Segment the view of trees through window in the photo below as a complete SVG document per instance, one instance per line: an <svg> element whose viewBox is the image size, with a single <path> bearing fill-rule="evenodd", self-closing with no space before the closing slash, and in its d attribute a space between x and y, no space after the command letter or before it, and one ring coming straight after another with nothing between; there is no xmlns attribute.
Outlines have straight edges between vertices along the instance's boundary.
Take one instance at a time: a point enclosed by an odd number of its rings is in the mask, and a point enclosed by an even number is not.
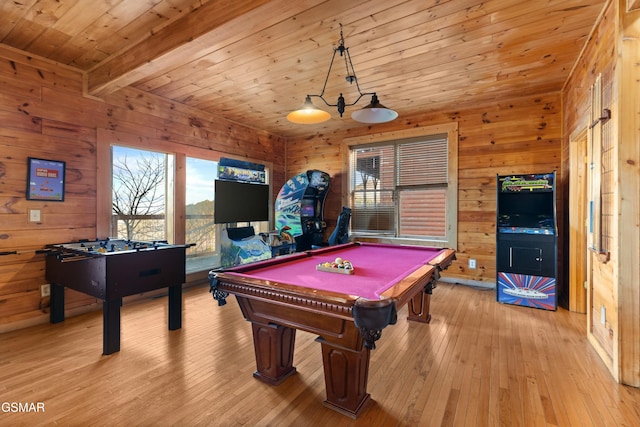
<svg viewBox="0 0 640 427"><path fill-rule="evenodd" d="M166 214L167 174L168 164L172 156L167 154L115 146L112 149L112 235L118 238L148 241L159 240L167 240Z"/></svg>
<svg viewBox="0 0 640 427"><path fill-rule="evenodd" d="M172 231L174 179L174 156L170 154L113 145L112 150L112 201L111 234L115 238L148 241L173 241ZM218 265L216 246L217 227L214 223L215 180L217 176L218 161L186 157L186 187L175 191L184 191L186 200L185 243L194 245L187 249L186 272L209 269ZM269 222L253 222L256 232L266 232L269 228ZM238 223L237 226L250 225Z"/></svg>

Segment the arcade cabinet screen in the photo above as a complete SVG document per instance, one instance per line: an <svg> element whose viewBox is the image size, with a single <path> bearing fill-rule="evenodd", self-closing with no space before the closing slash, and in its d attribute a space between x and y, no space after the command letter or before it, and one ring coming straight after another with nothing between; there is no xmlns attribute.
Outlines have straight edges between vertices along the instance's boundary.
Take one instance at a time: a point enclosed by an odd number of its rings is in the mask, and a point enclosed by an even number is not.
<svg viewBox="0 0 640 427"><path fill-rule="evenodd" d="M554 194L551 192L541 192L537 193L504 193L499 195L500 199L499 203L500 215L501 216L499 226L518 227L548 228L553 227L554 221Z"/></svg>
<svg viewBox="0 0 640 427"><path fill-rule="evenodd" d="M214 221L216 224L240 222L263 221L269 221L269 185L233 181L219 180L215 180Z"/></svg>
<svg viewBox="0 0 640 427"><path fill-rule="evenodd" d="M313 217L316 215L315 212L314 200L306 199L302 199L301 204L301 211L300 213L302 217Z"/></svg>

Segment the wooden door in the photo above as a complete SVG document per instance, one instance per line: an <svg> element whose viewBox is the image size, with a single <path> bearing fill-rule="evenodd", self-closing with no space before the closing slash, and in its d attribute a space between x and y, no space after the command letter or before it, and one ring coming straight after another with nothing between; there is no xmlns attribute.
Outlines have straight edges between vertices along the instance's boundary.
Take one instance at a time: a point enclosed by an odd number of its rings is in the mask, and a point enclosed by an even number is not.
<svg viewBox="0 0 640 427"><path fill-rule="evenodd" d="M588 198L587 189L587 134L586 129L570 141L570 150L569 193L569 310L575 312L586 313L587 305L587 293L585 288L587 279L586 269L588 252L587 247L587 202Z"/></svg>

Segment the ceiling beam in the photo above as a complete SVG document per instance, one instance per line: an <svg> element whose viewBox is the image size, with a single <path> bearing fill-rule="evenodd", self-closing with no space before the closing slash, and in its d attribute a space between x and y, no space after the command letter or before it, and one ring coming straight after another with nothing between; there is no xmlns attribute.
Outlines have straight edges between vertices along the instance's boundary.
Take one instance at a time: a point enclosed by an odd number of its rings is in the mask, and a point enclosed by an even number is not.
<svg viewBox="0 0 640 427"><path fill-rule="evenodd" d="M104 96L150 75L169 70L211 52L221 40L234 39L241 34L243 28L254 31L253 21L257 22L265 16L260 14L258 9L270 0L219 0L210 1L156 32L152 32L149 37L100 63L88 73L88 93L93 96ZM228 25L243 16L242 25ZM246 20L253 18L252 23Z"/></svg>

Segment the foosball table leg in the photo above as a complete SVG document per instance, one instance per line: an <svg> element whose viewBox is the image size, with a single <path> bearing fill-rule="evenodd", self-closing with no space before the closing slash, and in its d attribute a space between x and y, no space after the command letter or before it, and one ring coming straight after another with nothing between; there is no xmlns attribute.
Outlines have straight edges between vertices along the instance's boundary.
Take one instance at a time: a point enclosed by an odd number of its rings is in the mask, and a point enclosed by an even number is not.
<svg viewBox="0 0 640 427"><path fill-rule="evenodd" d="M108 355L120 351L120 311L122 303L122 298L111 300L105 300L103 303L103 354Z"/></svg>
<svg viewBox="0 0 640 427"><path fill-rule="evenodd" d="M50 323L59 323L64 321L64 286L58 285L51 282L50 291Z"/></svg>
<svg viewBox="0 0 640 427"><path fill-rule="evenodd" d="M168 287L168 330L176 330L181 328L182 306L182 284L178 285Z"/></svg>

